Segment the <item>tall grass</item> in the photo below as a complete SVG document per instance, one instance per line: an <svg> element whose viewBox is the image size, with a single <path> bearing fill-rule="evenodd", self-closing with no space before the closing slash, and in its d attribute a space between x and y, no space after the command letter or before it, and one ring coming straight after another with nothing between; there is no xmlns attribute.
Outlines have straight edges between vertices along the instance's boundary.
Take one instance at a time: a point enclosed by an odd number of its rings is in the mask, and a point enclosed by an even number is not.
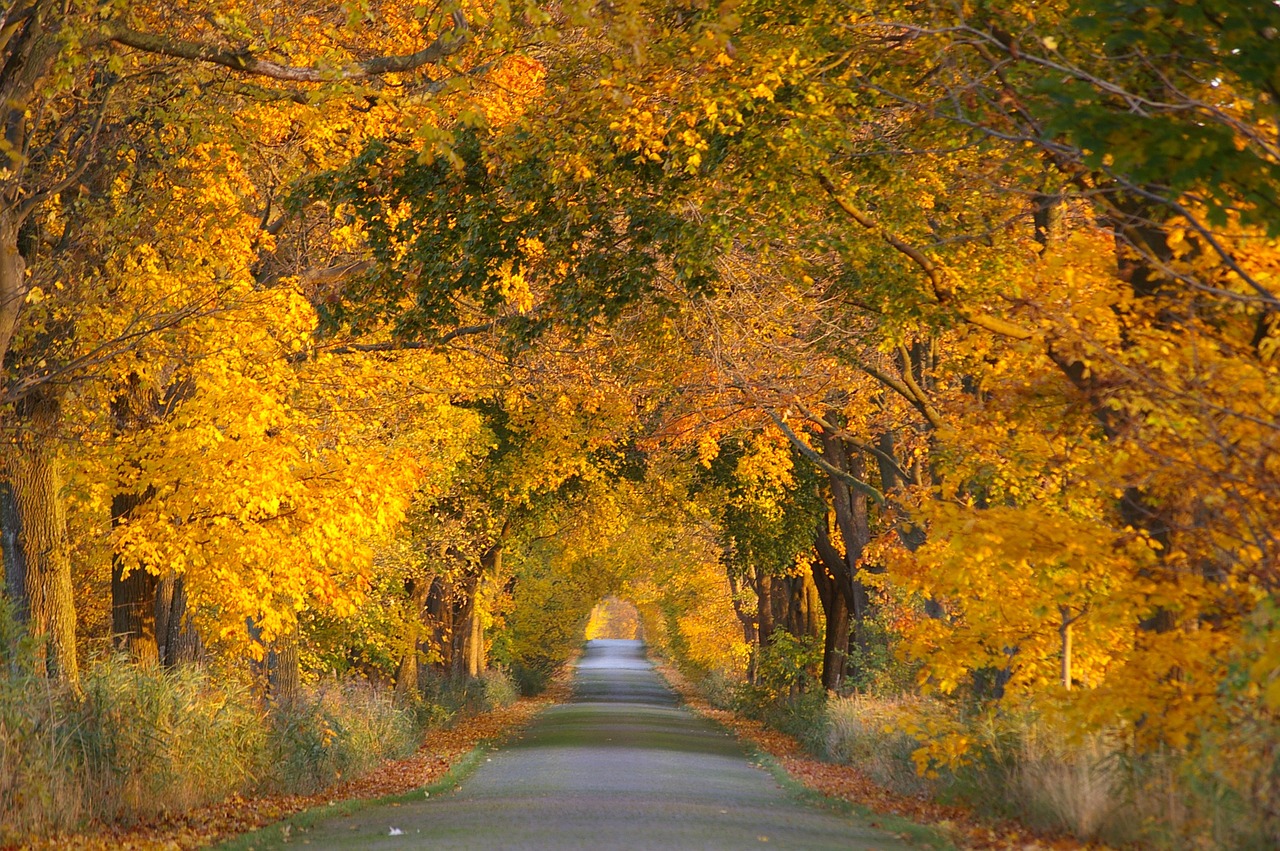
<svg viewBox="0 0 1280 851"><path fill-rule="evenodd" d="M934 785L916 771L912 755L919 745L915 739L901 731L899 721L917 708L906 698L886 700L855 695L847 698L833 698L828 703L824 720L821 755L833 761L857 766L872 780L880 785L905 795L924 797L935 793Z"/></svg>
<svg viewBox="0 0 1280 851"><path fill-rule="evenodd" d="M421 716L411 707L396 706L389 693L362 682L327 682L308 690L291 702L272 707L266 718L265 769L261 786L272 791L309 793L323 789L343 779L361 775L385 759L408 755L415 749L421 732L417 722Z"/></svg>
<svg viewBox="0 0 1280 851"><path fill-rule="evenodd" d="M920 743L902 731L906 723L953 710L918 698L884 699L857 695L829 700L824 722L826 758L858 766L874 781L901 794L958 800L995 817L1014 817L1031 826L1115 845L1134 845L1162 849L1270 849L1280 847L1280 729L1261 723L1241 724L1198 741L1193 749L1137 752L1125 737L1101 732L1078 740L1064 738L1033 718L1021 717L948 718L962 723L973 744L968 761L926 778L917 774L912 755Z"/></svg>
<svg viewBox="0 0 1280 851"><path fill-rule="evenodd" d="M168 671L116 658L99 662L88 669L79 694L34 675L20 663L0 667L0 847L53 831L71 830L91 820L126 823L164 812L182 811L238 793L311 792L364 772L384 759L409 754L419 741L424 724L443 721L441 712L394 705L389 696L366 683L328 681L309 688L288 704L268 704L236 682L195 669ZM502 698L511 685L495 682L482 687Z"/></svg>

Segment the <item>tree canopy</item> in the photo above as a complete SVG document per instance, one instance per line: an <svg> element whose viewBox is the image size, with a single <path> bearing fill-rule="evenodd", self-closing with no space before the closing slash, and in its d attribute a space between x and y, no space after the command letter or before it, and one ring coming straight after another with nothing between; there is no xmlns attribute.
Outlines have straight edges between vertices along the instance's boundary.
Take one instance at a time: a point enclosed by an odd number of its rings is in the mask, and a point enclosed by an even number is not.
<svg viewBox="0 0 1280 851"><path fill-rule="evenodd" d="M91 635L164 665L254 660L300 640L314 672L356 666L413 690L424 671L476 676L495 661L537 684L570 654L596 602L613 595L637 604L645 636L700 671L750 679L782 633L821 648L825 689L874 688L890 656L911 669L910 688L995 711L1035 713L1074 733L1119 729L1139 748L1192 748L1248 719L1266 725L1280 712L1280 372L1280 151L1277 147L1279 7L1246 2L781 3L771 0L535 4L100 4L21 0L0 18L0 440L0 515L7 595L44 648L46 674L75 682ZM924 766L963 751L962 734L922 732Z"/></svg>

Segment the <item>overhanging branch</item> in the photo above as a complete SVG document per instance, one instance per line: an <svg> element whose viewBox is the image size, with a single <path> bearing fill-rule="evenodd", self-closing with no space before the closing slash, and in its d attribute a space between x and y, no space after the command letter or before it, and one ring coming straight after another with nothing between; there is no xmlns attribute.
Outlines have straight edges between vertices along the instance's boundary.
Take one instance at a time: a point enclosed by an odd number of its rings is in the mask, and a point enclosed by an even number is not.
<svg viewBox="0 0 1280 851"><path fill-rule="evenodd" d="M410 54L375 57L341 66L327 67L287 65L261 58L247 49L239 49L134 31L121 22L113 22L106 25L104 32L106 39L144 52L219 65L244 73L288 82L315 83L362 80L393 73L409 72L427 65L439 64L462 48L470 39L470 29L462 12L454 12L453 17L454 28L442 34L422 50Z"/></svg>
<svg viewBox="0 0 1280 851"><path fill-rule="evenodd" d="M951 307L968 323L999 335L1019 340L1030 340L1036 336L1036 332L990 314L968 311L954 303L954 293L946 280L944 271L922 251L881 226L868 215L855 207L840 194L833 181L826 174L818 174L818 182L844 214L864 229L877 236L917 266L922 272L937 303Z"/></svg>
<svg viewBox="0 0 1280 851"><path fill-rule="evenodd" d="M887 503L885 496L878 489L864 481L832 465L802 439L771 409L765 407L764 412L784 434L800 453L825 472L863 493L883 507Z"/></svg>

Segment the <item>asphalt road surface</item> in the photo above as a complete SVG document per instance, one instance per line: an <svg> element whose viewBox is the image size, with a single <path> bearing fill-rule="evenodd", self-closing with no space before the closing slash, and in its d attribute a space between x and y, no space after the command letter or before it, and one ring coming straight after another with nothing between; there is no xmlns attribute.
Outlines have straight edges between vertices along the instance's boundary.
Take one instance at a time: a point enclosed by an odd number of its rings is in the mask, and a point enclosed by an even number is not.
<svg viewBox="0 0 1280 851"><path fill-rule="evenodd" d="M738 740L684 708L645 658L642 642L598 639L589 643L577 667L573 700L543 711L519 740L493 753L456 792L396 806L382 806L328 819L292 836L290 844L319 848L400 849L829 849L889 851L914 847L840 815L796 802L764 770L752 764Z"/></svg>

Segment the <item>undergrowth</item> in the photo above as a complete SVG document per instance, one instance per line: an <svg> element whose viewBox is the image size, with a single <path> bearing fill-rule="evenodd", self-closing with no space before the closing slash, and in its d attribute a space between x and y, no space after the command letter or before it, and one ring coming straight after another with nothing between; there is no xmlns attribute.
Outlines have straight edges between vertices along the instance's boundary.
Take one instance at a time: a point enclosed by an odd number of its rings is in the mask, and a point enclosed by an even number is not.
<svg viewBox="0 0 1280 851"><path fill-rule="evenodd" d="M126 824L165 812L182 812L233 794L310 793L363 773L386 759L408 755L416 748L425 728L514 701L517 693L510 679L498 672L466 683L434 683L430 692L402 704L367 682L330 680L306 687L291 702L266 701L230 676L193 668L171 670L135 664L118 656L90 665L78 691L36 675L29 661L35 657L20 641L9 643L0 671L0 847L55 831L71 831L92 820Z"/></svg>
<svg viewBox="0 0 1280 851"><path fill-rule="evenodd" d="M1112 729L1070 738L1045 720L993 706L980 711L961 702L922 698L904 685L912 671L868 668L883 691L829 696L815 679L821 652L811 641L776 632L772 645L758 651L754 681L731 683L722 678L690 676L706 699L792 735L819 758L855 766L876 784L904 796L961 804L989 817L1015 819L1031 827L1112 846L1164 849L1270 849L1280 847L1280 726L1254 702L1224 694L1233 722L1228 729L1207 733L1181 748L1138 748L1133 735Z"/></svg>
<svg viewBox="0 0 1280 851"><path fill-rule="evenodd" d="M953 706L920 698L879 698L858 695L830 700L825 711L822 757L856 766L878 784L901 794L958 802L994 818L1014 818L1029 826L1110 845L1171 849L1270 849L1280 845L1280 764L1277 760L1276 729L1241 723L1226 736L1207 737L1181 749L1138 750L1131 738L1110 730L1072 739L1056 731L1043 720L1009 713L966 716ZM904 731L926 729L944 725L961 732L970 742L966 754L950 764L922 763L919 740Z"/></svg>

